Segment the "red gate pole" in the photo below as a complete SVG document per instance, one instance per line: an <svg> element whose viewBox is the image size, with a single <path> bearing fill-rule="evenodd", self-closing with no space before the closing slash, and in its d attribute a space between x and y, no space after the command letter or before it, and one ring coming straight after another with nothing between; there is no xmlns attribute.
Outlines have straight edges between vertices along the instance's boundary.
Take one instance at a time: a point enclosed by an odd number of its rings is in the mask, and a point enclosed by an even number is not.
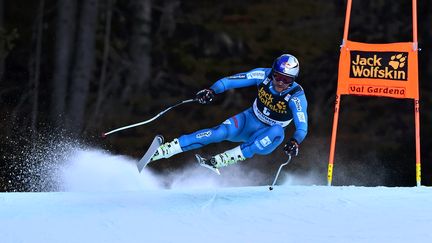
<svg viewBox="0 0 432 243"><path fill-rule="evenodd" d="M339 111L341 98L341 95L337 92L335 104L335 109L334 113L333 124L331 142L329 159L328 166L328 173L327 178L328 186L331 186L332 182L333 171L334 159L335 149L336 143L337 131L339 115ZM350 21L350 17L352 4L352 0L348 0L347 3L345 22L344 29L344 33L341 48L344 48L344 46L348 38L349 27Z"/></svg>
<svg viewBox="0 0 432 243"><path fill-rule="evenodd" d="M331 141L330 152L329 160L328 165L328 171L327 180L328 186L331 186L332 182L333 170L334 159L336 140L339 115L340 99L340 95L338 94L337 93L336 97L334 114L333 125Z"/></svg>
<svg viewBox="0 0 432 243"><path fill-rule="evenodd" d="M419 95L417 95L417 97L414 101L415 123L415 128L416 150L416 182L417 186L421 186L421 165L420 144L420 106ZM418 53L417 27L417 2L416 0L412 0L413 33L413 44L414 44L413 48L416 53Z"/></svg>

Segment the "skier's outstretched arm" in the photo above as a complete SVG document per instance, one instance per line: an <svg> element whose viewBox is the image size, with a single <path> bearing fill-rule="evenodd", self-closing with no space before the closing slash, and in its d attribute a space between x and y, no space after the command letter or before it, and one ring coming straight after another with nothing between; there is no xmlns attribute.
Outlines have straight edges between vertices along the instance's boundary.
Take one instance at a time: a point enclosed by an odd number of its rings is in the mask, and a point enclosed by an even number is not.
<svg viewBox="0 0 432 243"><path fill-rule="evenodd" d="M260 83L268 76L271 71L271 68L257 68L248 72L236 74L228 77L223 78L215 82L210 88L212 90L217 94L225 92L226 90L251 86L256 85Z"/></svg>

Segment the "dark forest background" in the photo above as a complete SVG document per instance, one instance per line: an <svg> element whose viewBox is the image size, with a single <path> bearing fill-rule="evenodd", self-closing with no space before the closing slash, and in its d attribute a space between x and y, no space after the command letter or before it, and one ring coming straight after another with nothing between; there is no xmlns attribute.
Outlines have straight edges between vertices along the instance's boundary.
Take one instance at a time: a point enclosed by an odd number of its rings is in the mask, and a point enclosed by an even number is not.
<svg viewBox="0 0 432 243"><path fill-rule="evenodd" d="M163 134L167 140L198 129L217 125L229 117L242 111L251 105L255 97L255 87L233 90L219 96L213 105L188 104L171 111L151 124L117 133L105 139L100 138L101 133L122 126L148 119L167 107L185 99L193 98L198 90L208 87L219 78L258 67L270 67L275 57L283 53L292 53L299 59L301 66L299 82L305 89L309 104L309 134L300 149L300 155L286 168L301 176L314 171L322 176L322 184L326 183L328 157L336 89L339 48L342 39L346 2L342 0L239 0L227 1L205 0L190 1L180 0L24 0L12 1L0 0L0 144L1 148L0 191L42 190L30 188L25 178L36 171L21 169L29 164L36 165L47 162L40 159L26 157L27 151L39 151L41 144L62 144L58 141L75 141L106 149L113 153L139 158L156 134ZM396 186L415 186L414 101L368 97L342 96L333 185ZM373 43L412 41L411 0L353 0L349 40ZM422 185L432 185L431 121L432 71L429 67L432 54L431 42L432 4L428 1L418 0L418 22L420 54L420 104L422 148ZM257 168L271 177L284 158L279 148L269 156L257 156L239 166ZM152 170L158 173L175 170L193 162L194 151L152 165ZM218 153L235 145L225 142L205 147L197 152L207 155ZM294 129L288 128L287 139Z"/></svg>

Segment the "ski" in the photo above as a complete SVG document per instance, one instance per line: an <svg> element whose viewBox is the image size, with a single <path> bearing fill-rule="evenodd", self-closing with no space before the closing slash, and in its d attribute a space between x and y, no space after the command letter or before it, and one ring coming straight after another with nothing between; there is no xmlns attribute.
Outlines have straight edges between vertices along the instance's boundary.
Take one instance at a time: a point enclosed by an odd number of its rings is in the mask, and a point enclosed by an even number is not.
<svg viewBox="0 0 432 243"><path fill-rule="evenodd" d="M211 165L209 161L198 154L195 154L195 156L199 164L204 167L210 170L219 175L220 175L220 174L219 170Z"/></svg>
<svg viewBox="0 0 432 243"><path fill-rule="evenodd" d="M137 166L139 172L141 172L143 168L147 166L151 161L150 161L153 156L157 150L159 146L163 144L164 140L162 136L160 135L156 135L151 144L146 152L142 158L138 161Z"/></svg>

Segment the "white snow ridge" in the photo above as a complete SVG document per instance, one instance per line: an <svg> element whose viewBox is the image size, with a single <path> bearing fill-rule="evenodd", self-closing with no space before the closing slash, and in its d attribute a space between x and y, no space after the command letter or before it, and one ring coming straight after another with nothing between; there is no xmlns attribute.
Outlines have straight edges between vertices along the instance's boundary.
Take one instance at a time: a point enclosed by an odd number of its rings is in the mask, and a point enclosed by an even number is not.
<svg viewBox="0 0 432 243"><path fill-rule="evenodd" d="M0 242L11 243L68 243L94 243L98 242L147 243L171 242L204 243L303 242L381 242L429 242L432 237L432 189L425 187L401 188L373 187L278 186L272 191L268 191L268 186L252 187L214 187L214 184L198 188L186 186L190 184L199 184L201 179L197 176L194 183L187 182L181 186L174 185L171 190L163 189L158 177L152 174L147 168L139 175L134 160L126 157L116 156L94 149L75 151L60 171L63 184L64 192L22 193L0 193Z"/></svg>

